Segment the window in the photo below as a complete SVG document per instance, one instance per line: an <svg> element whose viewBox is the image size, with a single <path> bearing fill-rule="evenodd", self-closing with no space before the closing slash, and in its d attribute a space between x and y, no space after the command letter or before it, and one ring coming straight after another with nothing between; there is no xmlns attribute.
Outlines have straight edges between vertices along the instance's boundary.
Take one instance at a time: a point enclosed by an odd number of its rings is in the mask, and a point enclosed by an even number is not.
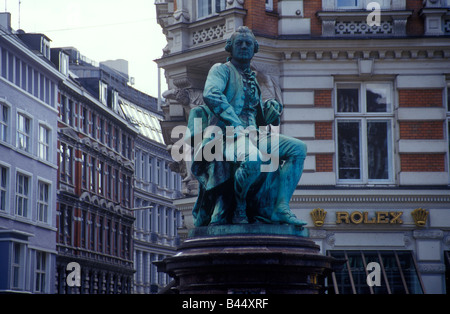
<svg viewBox="0 0 450 314"><path fill-rule="evenodd" d="M224 10L226 6L226 1L224 0L198 0L197 3L197 17L200 18L206 17L213 14L214 13L218 13Z"/></svg>
<svg viewBox="0 0 450 314"><path fill-rule="evenodd" d="M393 117L391 84L382 83L368 83L364 84L338 84L336 91L337 159L339 181L349 183L385 183L393 181L393 158L392 131Z"/></svg>
<svg viewBox="0 0 450 314"><path fill-rule="evenodd" d="M50 130L46 127L42 125L39 125L39 129L38 148L38 157L43 160L48 161L50 156L49 152L50 142Z"/></svg>
<svg viewBox="0 0 450 314"><path fill-rule="evenodd" d="M107 105L107 95L108 85L101 81L99 83L99 100L105 105Z"/></svg>
<svg viewBox="0 0 450 314"><path fill-rule="evenodd" d="M99 127L100 129L99 138L98 138L101 143L104 143L105 141L105 121L103 119L99 119Z"/></svg>
<svg viewBox="0 0 450 314"><path fill-rule="evenodd" d="M123 206L129 208L131 203L130 204L131 198L131 178L123 174L122 177L122 202L121 202Z"/></svg>
<svg viewBox="0 0 450 314"><path fill-rule="evenodd" d="M81 246L82 248L86 248L86 240L87 234L86 236L87 228L87 212L83 210L81 212L81 231L80 229L81 237Z"/></svg>
<svg viewBox="0 0 450 314"><path fill-rule="evenodd" d="M265 3L266 11L273 11L273 0L265 0Z"/></svg>
<svg viewBox="0 0 450 314"><path fill-rule="evenodd" d="M30 177L20 173L17 173L16 180L16 195L15 214L24 217L28 217L29 202L30 196Z"/></svg>
<svg viewBox="0 0 450 314"><path fill-rule="evenodd" d="M59 68L60 72L66 76L68 76L69 68L69 56L62 52L60 52L60 61Z"/></svg>
<svg viewBox="0 0 450 314"><path fill-rule="evenodd" d="M113 179L112 172L112 168L109 164L107 167L107 170L108 168L106 175L106 195L108 199L111 199L112 197L112 183Z"/></svg>
<svg viewBox="0 0 450 314"><path fill-rule="evenodd" d="M114 201L118 202L119 200L120 192L119 187L120 189L120 182L119 171L118 169L114 169Z"/></svg>
<svg viewBox="0 0 450 314"><path fill-rule="evenodd" d="M113 128L111 123L109 123L108 122L107 127L106 142L107 146L111 148L112 146L113 139L113 135L112 132Z"/></svg>
<svg viewBox="0 0 450 314"><path fill-rule="evenodd" d="M99 161L98 179L98 193L101 195L103 195L105 191L104 190L104 182L105 168L104 163L103 161Z"/></svg>
<svg viewBox="0 0 450 314"><path fill-rule="evenodd" d="M159 184L161 183L160 175L161 177L161 171L160 160L157 160L156 165L156 179L155 177L156 182L154 183Z"/></svg>
<svg viewBox="0 0 450 314"><path fill-rule="evenodd" d="M25 272L24 265L24 247L22 244L18 243L13 243L13 247L12 270L12 288L15 289L22 289L24 284L24 270Z"/></svg>
<svg viewBox="0 0 450 314"><path fill-rule="evenodd" d="M96 114L92 113L91 130L91 135L95 140L97 137L97 118Z"/></svg>
<svg viewBox="0 0 450 314"><path fill-rule="evenodd" d="M35 292L41 293L45 293L46 291L46 278L47 258L47 254L43 252L37 251L36 252L36 260L35 281Z"/></svg>
<svg viewBox="0 0 450 314"><path fill-rule="evenodd" d="M352 8L357 9L355 8L360 8L362 1L360 0L336 0L336 6L338 9L345 8Z"/></svg>
<svg viewBox="0 0 450 314"><path fill-rule="evenodd" d="M27 152L31 152L31 144L30 140L31 132L31 119L22 114L18 113L17 126L17 146L18 148Z"/></svg>
<svg viewBox="0 0 450 314"><path fill-rule="evenodd" d="M170 186L170 182L169 169L167 161L164 166L165 185L166 188L169 188Z"/></svg>
<svg viewBox="0 0 450 314"><path fill-rule="evenodd" d="M40 181L38 183L38 191L37 212L37 219L38 221L48 223L49 209L50 184Z"/></svg>
<svg viewBox="0 0 450 314"><path fill-rule="evenodd" d="M330 286L329 293L352 294L423 294L423 286L413 254L409 251L393 251L329 251L328 254L336 258L346 260L342 269L336 272L329 279ZM366 270L367 264L372 262L377 262L380 266L380 280L381 285L370 287L366 281L368 273Z"/></svg>
<svg viewBox="0 0 450 314"><path fill-rule="evenodd" d="M0 141L7 142L8 142L9 122L9 115L10 109L6 104L0 103Z"/></svg>
<svg viewBox="0 0 450 314"><path fill-rule="evenodd" d="M59 167L60 175L60 180L67 183L72 184L73 176L73 166L74 162L73 153L73 148L64 143L60 143L60 163Z"/></svg>
<svg viewBox="0 0 450 314"><path fill-rule="evenodd" d="M141 153L141 173L140 178L141 180L145 180L147 179L146 176L147 172L146 165L147 155L142 152Z"/></svg>
<svg viewBox="0 0 450 314"><path fill-rule="evenodd" d="M81 125L82 131L86 134L88 134L88 112L87 108L83 107L82 106L81 113L82 117L81 118Z"/></svg>
<svg viewBox="0 0 450 314"><path fill-rule="evenodd" d="M1 71L1 76L5 78L7 78L7 77L8 55L7 51L4 49L2 49L1 52L1 66L2 64Z"/></svg>
<svg viewBox="0 0 450 314"><path fill-rule="evenodd" d="M90 182L89 187L90 185L90 190L94 192L95 193L97 192L96 187L96 173L97 163L96 159L91 157L90 172Z"/></svg>
<svg viewBox="0 0 450 314"><path fill-rule="evenodd" d="M153 166L153 160L152 156L149 156L148 161L148 180L153 183L154 177L153 179L153 174L152 170Z"/></svg>
<svg viewBox="0 0 450 314"><path fill-rule="evenodd" d="M81 176L82 188L87 189L87 184L88 166L88 157L86 153L82 153L81 166Z"/></svg>
<svg viewBox="0 0 450 314"><path fill-rule="evenodd" d="M8 182L8 170L5 166L0 166L0 211L6 211L7 207L7 200Z"/></svg>

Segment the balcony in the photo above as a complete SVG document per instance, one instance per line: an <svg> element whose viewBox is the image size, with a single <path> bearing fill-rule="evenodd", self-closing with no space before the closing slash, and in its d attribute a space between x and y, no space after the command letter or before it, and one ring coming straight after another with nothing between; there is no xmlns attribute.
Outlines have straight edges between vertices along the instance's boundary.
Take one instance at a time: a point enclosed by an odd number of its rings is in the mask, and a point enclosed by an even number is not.
<svg viewBox="0 0 450 314"><path fill-rule="evenodd" d="M367 18L371 11L361 10L347 11L325 11L317 12L317 16L322 20L322 35L328 37L374 37L387 36L391 37L406 36L406 23L408 18L412 15L412 11L401 10L397 11L380 11L380 21L379 25L368 26L367 22Z"/></svg>
<svg viewBox="0 0 450 314"><path fill-rule="evenodd" d="M168 44L164 49L164 55L167 56L173 54L207 46L224 41L239 27L243 25L243 20L246 13L242 8L229 6L225 10L202 19L194 20L193 15L188 9L184 10L171 11L171 6L161 4L157 7L158 21L165 31Z"/></svg>

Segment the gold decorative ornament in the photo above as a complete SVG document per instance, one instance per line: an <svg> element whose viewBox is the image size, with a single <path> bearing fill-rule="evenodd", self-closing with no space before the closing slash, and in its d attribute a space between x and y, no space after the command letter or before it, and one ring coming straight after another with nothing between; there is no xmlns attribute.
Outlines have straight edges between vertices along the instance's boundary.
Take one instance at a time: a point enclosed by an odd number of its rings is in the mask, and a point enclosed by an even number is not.
<svg viewBox="0 0 450 314"><path fill-rule="evenodd" d="M320 208L315 208L317 209L312 210L310 214L313 220L315 226L320 227L324 224L324 222L327 212Z"/></svg>
<svg viewBox="0 0 450 314"><path fill-rule="evenodd" d="M411 214L413 218L415 223L418 227L422 227L425 226L429 212L426 210L422 208L417 208L411 212Z"/></svg>

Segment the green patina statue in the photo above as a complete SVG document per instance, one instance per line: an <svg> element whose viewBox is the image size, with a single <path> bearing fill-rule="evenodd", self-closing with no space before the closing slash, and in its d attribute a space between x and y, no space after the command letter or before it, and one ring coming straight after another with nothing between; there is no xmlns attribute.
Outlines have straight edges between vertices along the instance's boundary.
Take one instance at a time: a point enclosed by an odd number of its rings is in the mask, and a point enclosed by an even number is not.
<svg viewBox="0 0 450 314"><path fill-rule="evenodd" d="M250 70L250 62L259 47L255 37L250 29L240 26L227 42L225 48L231 55L225 64L216 64L210 69L204 88L203 98L205 104L191 109L185 140L194 148L194 158L191 169L199 182L199 195L193 210L194 223L197 228L201 226L261 222L277 224L287 224L301 226L307 224L292 213L289 206L290 199L301 177L306 153L306 145L300 140L276 133L270 132L270 125L280 125L280 118L283 107L279 101L272 99L262 102L261 91L254 72Z"/></svg>

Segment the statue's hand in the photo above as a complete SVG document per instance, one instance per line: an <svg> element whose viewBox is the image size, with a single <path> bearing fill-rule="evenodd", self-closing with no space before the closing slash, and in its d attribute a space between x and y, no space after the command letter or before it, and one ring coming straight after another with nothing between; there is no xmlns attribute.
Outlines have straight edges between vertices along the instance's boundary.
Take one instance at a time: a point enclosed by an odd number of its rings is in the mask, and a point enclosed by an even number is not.
<svg viewBox="0 0 450 314"><path fill-rule="evenodd" d="M271 124L277 121L281 115L283 108L282 104L278 102L278 101L274 99L270 99L265 102L264 107L266 123Z"/></svg>

